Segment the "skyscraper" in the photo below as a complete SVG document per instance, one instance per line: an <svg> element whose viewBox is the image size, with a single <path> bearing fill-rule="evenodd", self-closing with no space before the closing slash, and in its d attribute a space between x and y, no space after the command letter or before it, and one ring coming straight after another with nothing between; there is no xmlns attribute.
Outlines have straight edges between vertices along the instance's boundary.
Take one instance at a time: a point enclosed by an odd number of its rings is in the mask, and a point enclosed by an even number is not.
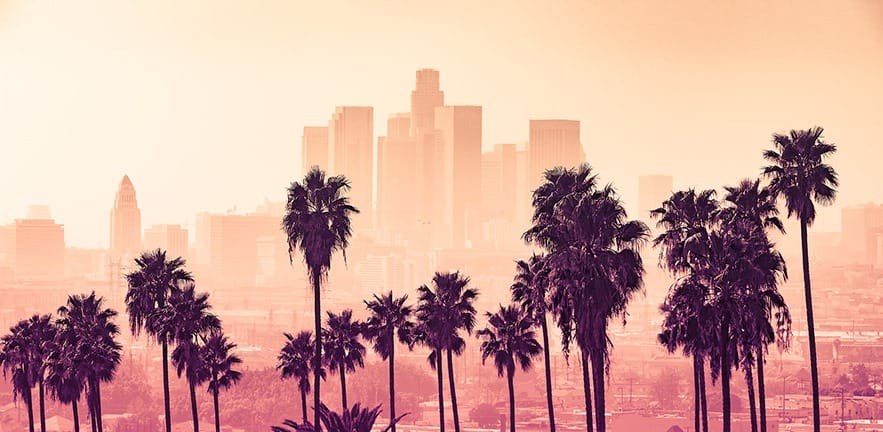
<svg viewBox="0 0 883 432"><path fill-rule="evenodd" d="M877 233L883 233L883 205L871 203L859 205L843 207L841 211L842 252L848 263L854 263L866 265L875 265L877 260Z"/></svg>
<svg viewBox="0 0 883 432"><path fill-rule="evenodd" d="M159 248L167 251L167 255L171 258L180 257L188 258L188 230L178 225L164 225L156 225L144 230L144 245L146 249L150 250Z"/></svg>
<svg viewBox="0 0 883 432"><path fill-rule="evenodd" d="M318 166L324 170L328 170L329 166L329 154L328 127L324 126L305 126L303 130L302 141L302 169L304 174L310 170L312 166Z"/></svg>
<svg viewBox="0 0 883 432"><path fill-rule="evenodd" d="M517 153L515 144L495 144L493 151L482 153L481 171L481 202L483 219L497 219L514 222L516 218L516 203L515 196L517 192Z"/></svg>
<svg viewBox="0 0 883 432"><path fill-rule="evenodd" d="M444 217L442 221L450 232L450 246L456 248L470 247L479 237L480 218L482 115L482 106L445 106L436 108L435 115L436 138L441 145L442 165L441 187L442 191Z"/></svg>
<svg viewBox="0 0 883 432"><path fill-rule="evenodd" d="M371 227L373 216L373 165L374 161L373 146L373 107L342 106L336 108L328 127L329 157L329 174L338 175L345 175L349 180L352 187L350 194L352 204L360 210L360 214L354 215L354 223L363 227Z"/></svg>
<svg viewBox="0 0 883 432"><path fill-rule="evenodd" d="M137 203L135 190L132 183L126 174L121 181L110 214L110 254L117 258L127 254L132 255L138 254L141 250L141 215Z"/></svg>
<svg viewBox="0 0 883 432"><path fill-rule="evenodd" d="M64 275L64 230L62 225L55 223L47 211L29 212L27 219L16 219L14 226L14 270L15 278L19 280L61 280Z"/></svg>
<svg viewBox="0 0 883 432"><path fill-rule="evenodd" d="M416 72L416 85L415 89L411 94L411 110L410 135L415 137L423 133L432 133L435 128L435 109L444 105L444 92L440 91L440 86L439 71L431 69L421 69Z"/></svg>
<svg viewBox="0 0 883 432"><path fill-rule="evenodd" d="M387 136L378 137L377 158L377 202L378 226L387 240L395 241L393 234L405 235L403 239L410 239L417 222L417 209L412 200L416 199L417 191L415 179L418 174L415 168L416 149L415 140L409 136L410 117L408 113L390 115L387 126Z"/></svg>
<svg viewBox="0 0 883 432"><path fill-rule="evenodd" d="M529 141L528 145L529 159L529 187L531 191L541 184L544 171L557 166L574 167L586 161L586 156L580 141L580 122L575 120L530 120L529 127Z"/></svg>

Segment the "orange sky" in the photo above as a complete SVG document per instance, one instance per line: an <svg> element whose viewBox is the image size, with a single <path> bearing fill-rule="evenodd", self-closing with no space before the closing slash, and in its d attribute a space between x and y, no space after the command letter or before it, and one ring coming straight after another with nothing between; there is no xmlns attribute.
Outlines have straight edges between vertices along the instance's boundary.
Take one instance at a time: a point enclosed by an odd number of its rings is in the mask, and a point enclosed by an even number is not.
<svg viewBox="0 0 883 432"><path fill-rule="evenodd" d="M883 127L883 3L871 0L848 2L808 1L478 1L238 1L65 2L0 0L0 224L24 215L28 203L49 203L57 220L66 225L67 243L79 246L107 245L109 211L119 179L128 172L136 188L145 227L155 223L193 223L199 210L250 209L265 198L282 199L284 187L299 174L300 136L303 125L325 124L335 105L375 105L376 134L384 134L387 114L407 110L416 68L438 68L448 103L484 105L484 144L527 141L528 118L570 118L582 121L582 139L589 161L634 204L638 174L673 173L676 187L717 187L757 173L771 132L820 124L840 150L832 162L842 175L841 205L883 200ZM830 209L820 214L821 229L838 229L840 211Z"/></svg>

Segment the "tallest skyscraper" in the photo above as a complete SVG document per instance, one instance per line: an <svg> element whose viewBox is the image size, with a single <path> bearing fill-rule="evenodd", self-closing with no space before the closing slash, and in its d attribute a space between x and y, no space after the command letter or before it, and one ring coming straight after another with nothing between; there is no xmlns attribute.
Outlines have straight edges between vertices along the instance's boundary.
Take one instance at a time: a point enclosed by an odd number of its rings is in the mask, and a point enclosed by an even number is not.
<svg viewBox="0 0 883 432"><path fill-rule="evenodd" d="M421 69L416 72L416 86L411 95L411 104L410 133L412 137L417 137L422 134L426 133L430 133L434 130L435 108L444 105L444 92L440 90L439 71L432 69Z"/></svg>
<svg viewBox="0 0 883 432"><path fill-rule="evenodd" d="M444 211L443 147L436 130L435 119L435 109L444 106L444 94L440 89L439 71L431 69L421 69L416 72L416 85L411 94L410 134L415 146L415 164L416 218L420 237L417 242L424 247L433 248L445 245L449 236L444 218L440 217Z"/></svg>
<svg viewBox="0 0 883 432"><path fill-rule="evenodd" d="M127 175L121 180L110 216L110 252L113 256L118 258L124 255L134 255L140 252L141 246L141 215L138 206L134 186Z"/></svg>

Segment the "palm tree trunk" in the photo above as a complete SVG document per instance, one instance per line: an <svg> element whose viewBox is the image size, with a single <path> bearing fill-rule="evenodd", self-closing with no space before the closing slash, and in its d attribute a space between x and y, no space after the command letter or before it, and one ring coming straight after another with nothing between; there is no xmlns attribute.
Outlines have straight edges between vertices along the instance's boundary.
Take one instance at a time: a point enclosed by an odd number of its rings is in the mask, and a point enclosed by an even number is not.
<svg viewBox="0 0 883 432"><path fill-rule="evenodd" d="M94 404L96 413L97 421L97 426L98 432L103 432L103 421L101 401L100 382L96 377L94 386L95 390L95 399Z"/></svg>
<svg viewBox="0 0 883 432"><path fill-rule="evenodd" d="M317 268L310 269L314 294L314 312L315 340L314 371L314 384L313 388L314 398L314 427L316 431L321 431L320 420L320 392L321 370L321 339L321 306L320 273L321 269Z"/></svg>
<svg viewBox="0 0 883 432"><path fill-rule="evenodd" d="M170 402L169 378L168 361L168 343L164 339L162 342L162 358L163 380L164 407L165 421L165 426L166 432L171 432Z"/></svg>
<svg viewBox="0 0 883 432"><path fill-rule="evenodd" d="M547 407L549 419L549 424L550 432L555 432L556 428L555 425L553 401L552 390L551 372L547 322L545 313L543 313L541 323L543 343L545 378L547 403Z"/></svg>
<svg viewBox="0 0 883 432"><path fill-rule="evenodd" d="M444 407L444 400L443 391L444 387L443 383L442 366L442 349L435 349L435 356L437 377L439 408L439 420L440 432L444 432L445 428Z"/></svg>
<svg viewBox="0 0 883 432"><path fill-rule="evenodd" d="M586 351L580 348L581 356L582 375L583 381L586 417L586 424L587 432L594 432L594 426L592 414L592 394L589 376L589 367L588 355Z"/></svg>
<svg viewBox="0 0 883 432"><path fill-rule="evenodd" d="M345 368L342 363L339 368L339 371L341 383L342 410L342 412L346 412L348 409L347 402L346 387L345 372Z"/></svg>
<svg viewBox="0 0 883 432"><path fill-rule="evenodd" d="M32 395L32 391L29 386L25 392L23 392L23 397L27 411L28 416L29 428L29 432L35 432L35 421L34 417Z"/></svg>
<svg viewBox="0 0 883 432"><path fill-rule="evenodd" d="M38 380L39 411L40 419L41 431L46 432L46 427L45 404L45 394L43 378L41 375Z"/></svg>
<svg viewBox="0 0 883 432"><path fill-rule="evenodd" d="M302 409L303 421L305 423L307 423L307 405L306 392L302 389L300 390L301 398Z"/></svg>
<svg viewBox="0 0 883 432"><path fill-rule="evenodd" d="M72 414L74 426L74 432L80 432L80 426L78 408L78 404L77 400L73 400L71 403L72 407Z"/></svg>
<svg viewBox="0 0 883 432"><path fill-rule="evenodd" d="M392 432L396 432L396 427L393 422L396 416L395 403L395 356L394 358L395 350L394 330L391 330L389 335L390 341L390 349L388 361L389 363L389 386L390 408L390 424L392 427Z"/></svg>
<svg viewBox="0 0 883 432"><path fill-rule="evenodd" d="M696 432L700 432L701 430L700 384L699 369L699 358L695 353L693 356L693 369L694 399L694 429Z"/></svg>
<svg viewBox="0 0 883 432"><path fill-rule="evenodd" d="M598 353L590 354L592 365L593 380L595 407L595 412L596 428L597 432L606 432L605 399L605 362L603 353Z"/></svg>
<svg viewBox="0 0 883 432"><path fill-rule="evenodd" d="M219 417L219 404L218 400L219 396L219 392L216 387L213 391L214 417L215 415L215 432L221 432Z"/></svg>
<svg viewBox="0 0 883 432"><path fill-rule="evenodd" d="M193 426L194 432L199 432L199 423L197 403L195 386L192 381L188 380L189 387L190 393L191 405L193 422Z"/></svg>
<svg viewBox="0 0 883 432"><path fill-rule="evenodd" d="M748 396L749 402L749 410L750 414L751 428L752 432L758 432L757 423L757 415L754 385L752 369L749 365L748 367L745 367L745 376Z"/></svg>
<svg viewBox="0 0 883 432"><path fill-rule="evenodd" d="M730 388L730 380L729 347L729 324L725 316L721 328L721 363L720 361L722 389L723 432L731 432L731 411Z"/></svg>
<svg viewBox="0 0 883 432"><path fill-rule="evenodd" d="M810 357L813 405L813 422L814 432L820 432L820 415L819 392L818 367L814 325L814 318L812 300L808 251L808 241L807 224L804 218L801 218L801 233L803 276L804 282L808 333Z"/></svg>
<svg viewBox="0 0 883 432"><path fill-rule="evenodd" d="M450 388L451 402L455 432L460 432L459 418L457 400L455 386L455 381L453 365L453 354L451 349L447 349L447 353L448 375Z"/></svg>
<svg viewBox="0 0 883 432"><path fill-rule="evenodd" d="M89 386L89 389L86 394L87 407L89 412L90 424L92 432L98 432L98 428L96 416L95 411L95 405L94 390L92 387L93 383L90 378L88 382Z"/></svg>
<svg viewBox="0 0 883 432"><path fill-rule="evenodd" d="M701 410L702 420L702 430L705 432L709 432L706 388L704 365L704 359L701 355L698 362L699 366L699 377Z"/></svg>
<svg viewBox="0 0 883 432"><path fill-rule="evenodd" d="M507 367L507 374L508 392L509 400L510 428L510 432L516 432L515 421L516 423L515 414L515 404L514 381L514 366L512 367Z"/></svg>
<svg viewBox="0 0 883 432"><path fill-rule="evenodd" d="M767 432L766 416L765 390L763 364L764 363L763 354L763 348L758 347L757 360L757 378L758 396L760 416L759 418L760 426L760 432Z"/></svg>

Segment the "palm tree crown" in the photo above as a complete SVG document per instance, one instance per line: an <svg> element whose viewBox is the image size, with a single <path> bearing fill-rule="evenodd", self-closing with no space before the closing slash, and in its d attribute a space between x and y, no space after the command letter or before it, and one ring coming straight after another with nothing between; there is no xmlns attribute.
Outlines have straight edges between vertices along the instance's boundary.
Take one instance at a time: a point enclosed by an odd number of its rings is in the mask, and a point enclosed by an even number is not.
<svg viewBox="0 0 883 432"><path fill-rule="evenodd" d="M391 291L381 296L374 294L373 300L364 302L371 315L364 325L363 334L367 339L373 341L374 351L386 361L393 349L394 336L397 335L399 343L410 344L412 340L412 332L415 324L410 320L413 311L411 306L406 305L407 295L396 298Z"/></svg>
<svg viewBox="0 0 883 432"><path fill-rule="evenodd" d="M362 323L352 319L352 309L347 309L338 314L328 312L325 331L327 337L324 350L325 362L332 374L339 371L354 372L357 367L364 367L364 358L366 351L365 347L359 340L362 330Z"/></svg>
<svg viewBox="0 0 883 432"><path fill-rule="evenodd" d="M478 331L477 336L483 339L480 349L482 354L482 361L492 357L498 373L501 377L506 373L514 373L516 365L520 365L523 371L528 371L532 366L534 357L541 353L542 348L536 339L533 320L520 308L514 305L506 306L501 306L496 313L487 312L488 326Z"/></svg>

